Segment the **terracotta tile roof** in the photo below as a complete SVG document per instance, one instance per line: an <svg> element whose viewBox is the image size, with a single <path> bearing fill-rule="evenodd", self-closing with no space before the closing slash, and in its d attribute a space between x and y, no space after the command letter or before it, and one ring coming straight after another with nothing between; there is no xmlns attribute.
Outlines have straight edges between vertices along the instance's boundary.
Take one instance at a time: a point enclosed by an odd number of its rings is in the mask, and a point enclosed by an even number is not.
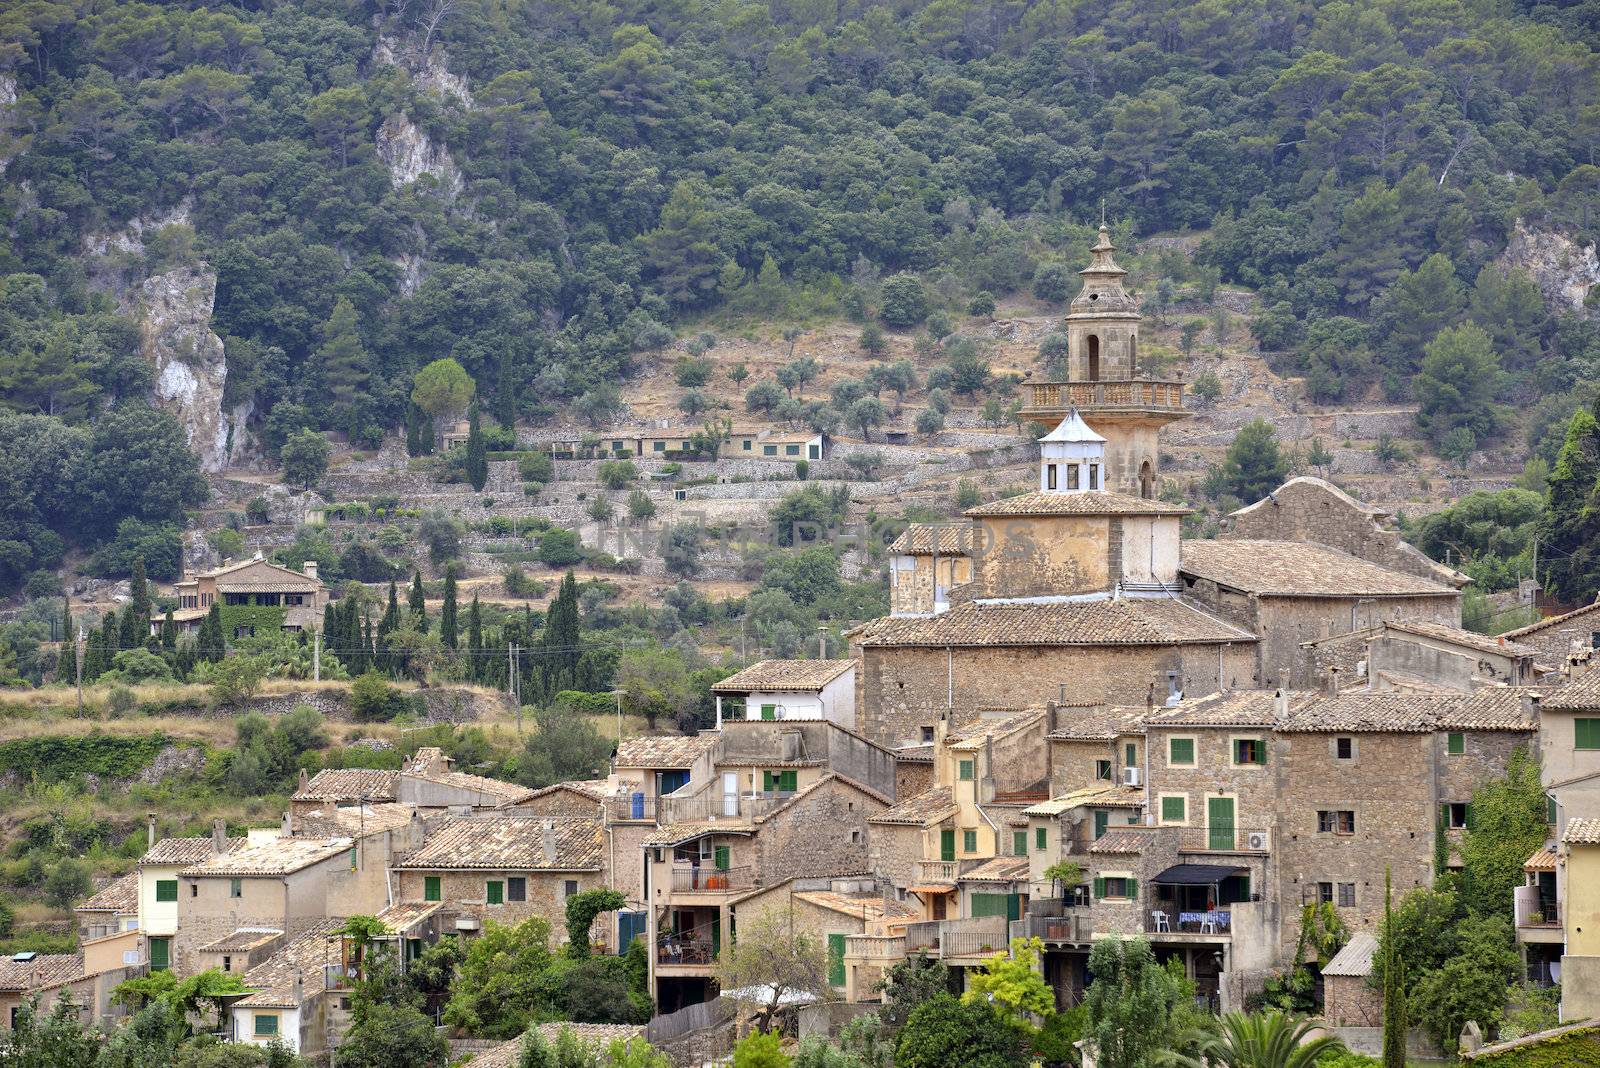
<svg viewBox="0 0 1600 1068"><path fill-rule="evenodd" d="M933 761L933 747L931 743L922 743L922 744L902 746L893 750L893 756L898 761L923 763Z"/></svg>
<svg viewBox="0 0 1600 1068"><path fill-rule="evenodd" d="M1502 636L1513 640L1573 621L1600 610L1600 595L1596 601L1566 613L1549 617L1523 627L1507 631Z"/></svg>
<svg viewBox="0 0 1600 1068"><path fill-rule="evenodd" d="M1102 836L1090 845L1089 852L1108 854L1140 854L1149 842L1148 832L1140 829L1120 828L1106 831Z"/></svg>
<svg viewBox="0 0 1600 1068"><path fill-rule="evenodd" d="M391 905L379 912L375 918L382 922L390 933L404 935L408 930L432 916L443 908L443 902L400 902Z"/></svg>
<svg viewBox="0 0 1600 1068"><path fill-rule="evenodd" d="M734 834L753 835L757 829L755 823L750 819L728 818L729 819L681 821L662 826L641 844L650 847L664 847L675 846L709 834Z"/></svg>
<svg viewBox="0 0 1600 1068"><path fill-rule="evenodd" d="M1026 881L1029 877L1029 861L1026 857L1000 856L988 860L958 876L958 881L1001 882Z"/></svg>
<svg viewBox="0 0 1600 1068"><path fill-rule="evenodd" d="M616 768L679 769L691 767L700 756L714 747L719 740L715 734L705 733L692 736L675 735L663 736L638 736L626 739L620 745L614 763Z"/></svg>
<svg viewBox="0 0 1600 1068"><path fill-rule="evenodd" d="M597 870L601 867L603 833L600 819L584 817L543 818L497 817L458 819L428 837L422 848L405 855L391 866L400 869L445 870ZM546 822L554 831L554 856L547 859L544 848Z"/></svg>
<svg viewBox="0 0 1600 1068"><path fill-rule="evenodd" d="M297 1008L305 998L321 994L324 988L323 967L339 963L340 953L337 936L333 932L343 925L343 920L319 919L307 930L290 941L265 961L247 970L242 981L255 992L235 1003L238 1008ZM300 1000L294 997L293 989L296 976L300 977L302 990Z"/></svg>
<svg viewBox="0 0 1600 1068"><path fill-rule="evenodd" d="M281 837L253 845L246 845L227 854L213 857L184 869L181 874L194 877L245 876L270 876L290 874L348 852L355 843L350 837L320 838L296 837Z"/></svg>
<svg viewBox="0 0 1600 1068"><path fill-rule="evenodd" d="M74 911L83 912L132 912L137 910L139 877L136 871L118 878L76 906Z"/></svg>
<svg viewBox="0 0 1600 1068"><path fill-rule="evenodd" d="M1291 701L1289 713L1277 725L1277 731L1285 733L1361 732L1384 733L1390 732L1425 733L1437 729L1440 718L1463 702L1463 694L1424 694L1351 690L1334 696L1316 695L1304 701Z"/></svg>
<svg viewBox="0 0 1600 1068"><path fill-rule="evenodd" d="M1347 598L1367 596L1459 596L1456 589L1410 574L1389 569L1326 546L1303 542L1239 540L1186 540L1182 543L1180 571L1251 593L1278 596Z"/></svg>
<svg viewBox="0 0 1600 1068"><path fill-rule="evenodd" d="M1600 709L1600 665L1585 671L1574 680L1550 693L1541 701L1541 708L1545 710L1568 711L1587 711Z"/></svg>
<svg viewBox="0 0 1600 1068"><path fill-rule="evenodd" d="M964 726L954 736L947 736L946 743L953 751L973 751L983 748L986 739L1000 739L1041 723L1044 715L1044 709L1034 708L1010 714L1001 718L980 719Z"/></svg>
<svg viewBox="0 0 1600 1068"><path fill-rule="evenodd" d="M496 804L519 801L525 798L533 792L529 787L496 779L455 771L415 772L405 771L406 776L482 795L485 803L492 802Z"/></svg>
<svg viewBox="0 0 1600 1068"><path fill-rule="evenodd" d="M974 539L972 524L911 524L888 546L888 552L897 555L928 556L934 555L945 556L966 555Z"/></svg>
<svg viewBox="0 0 1600 1068"><path fill-rule="evenodd" d="M1558 859L1554 850L1548 846L1544 846L1530 855L1523 865L1523 871L1528 872L1556 871Z"/></svg>
<svg viewBox="0 0 1600 1068"><path fill-rule="evenodd" d="M1185 700L1176 706L1159 708L1144 718L1146 729L1174 727L1271 727L1277 720L1275 694L1269 691L1225 691L1198 698ZM1291 708L1296 701L1308 699L1308 693L1290 694Z"/></svg>
<svg viewBox="0 0 1600 1068"><path fill-rule="evenodd" d="M1024 810L1024 815L1050 817L1057 816L1074 808L1081 807L1090 801L1110 792L1115 788L1109 785L1102 785L1079 789L1035 804Z"/></svg>
<svg viewBox="0 0 1600 1068"><path fill-rule="evenodd" d="M952 789L947 786L936 786L898 802L884 811L867 818L868 824L903 824L923 826L944 819L956 811Z"/></svg>
<svg viewBox="0 0 1600 1068"><path fill-rule="evenodd" d="M609 783L608 779L593 779L591 780L574 780L557 783L527 793L522 797L514 801L507 801L498 807L509 807L561 792L572 792L598 803L604 800Z"/></svg>
<svg viewBox="0 0 1600 1068"><path fill-rule="evenodd" d="M238 929L198 948L201 953L220 953L247 952L282 936L284 932L278 929L258 927L250 927Z"/></svg>
<svg viewBox="0 0 1600 1068"><path fill-rule="evenodd" d="M921 913L907 905L892 900L886 903L880 895L848 895L827 891L804 891L792 893L793 898L868 922L884 919L916 919Z"/></svg>
<svg viewBox="0 0 1600 1068"><path fill-rule="evenodd" d="M1146 802L1143 790L1139 788L1123 786L1113 786L1103 792L1082 802L1085 807L1096 808L1142 808Z"/></svg>
<svg viewBox="0 0 1600 1068"><path fill-rule="evenodd" d="M139 865L171 865L188 866L205 861L213 855L213 839L209 836L197 837L169 838L159 840L154 846L148 849L139 861ZM229 839L235 846L244 844L245 839Z"/></svg>
<svg viewBox="0 0 1600 1068"><path fill-rule="evenodd" d="M28 992L55 986L84 977L84 967L82 953L67 954L37 954L27 960L19 960L14 957L0 957L0 990Z"/></svg>
<svg viewBox="0 0 1600 1068"><path fill-rule="evenodd" d="M1105 646L1237 643L1256 642L1255 636L1226 623L1186 601L1174 598L1129 599L1053 603L965 603L933 617L889 617L889 622L860 641L866 647L1013 646Z"/></svg>
<svg viewBox="0 0 1600 1068"><path fill-rule="evenodd" d="M1385 629L1430 638L1472 650L1476 652L1514 657L1537 655L1537 649L1509 640L1504 640L1504 635L1496 637L1438 623L1425 621L1389 621L1384 624Z"/></svg>
<svg viewBox="0 0 1600 1068"><path fill-rule="evenodd" d="M1594 818L1569 819L1561 840L1565 844L1600 845L1600 819Z"/></svg>
<svg viewBox="0 0 1600 1068"><path fill-rule="evenodd" d="M1110 491L1056 492L1036 491L993 501L967 510L964 515L977 518L1025 516L1092 515L1188 515L1192 509L1153 499L1148 499Z"/></svg>
<svg viewBox="0 0 1600 1068"><path fill-rule="evenodd" d="M1457 703L1444 703L1439 711L1436 723L1438 728L1449 730L1497 730L1530 731L1537 728L1536 715L1526 698L1542 694L1542 690L1530 687L1493 686L1481 688Z"/></svg>
<svg viewBox="0 0 1600 1068"><path fill-rule="evenodd" d="M304 829L313 836L331 837L344 836L355 837L380 833L404 827L409 824L415 811L414 805L390 802L369 805L329 806L306 812L295 818L296 830Z"/></svg>
<svg viewBox="0 0 1600 1068"><path fill-rule="evenodd" d="M790 690L808 691L819 690L854 666L856 661L849 659L830 659L826 660L767 660L756 663L712 685L711 690L718 692L785 691Z"/></svg>
<svg viewBox="0 0 1600 1068"><path fill-rule="evenodd" d="M327 769L319 772L293 794L291 799L296 801L349 800L392 801L396 799L396 787L399 776L399 771L368 769Z"/></svg>
<svg viewBox="0 0 1600 1068"><path fill-rule="evenodd" d="M1057 728L1047 737L1060 740L1113 740L1122 735L1144 733L1143 721L1146 710L1142 707L1095 705L1062 707L1057 710Z"/></svg>

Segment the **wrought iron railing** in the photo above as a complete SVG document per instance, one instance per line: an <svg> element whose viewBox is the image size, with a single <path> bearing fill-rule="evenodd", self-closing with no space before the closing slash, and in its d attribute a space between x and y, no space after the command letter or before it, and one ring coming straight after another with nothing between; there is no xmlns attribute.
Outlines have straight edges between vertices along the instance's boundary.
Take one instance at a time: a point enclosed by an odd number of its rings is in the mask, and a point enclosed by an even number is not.
<svg viewBox="0 0 1600 1068"><path fill-rule="evenodd" d="M1240 827L1231 825L1211 826L1180 827L1178 848L1183 852L1241 852L1265 854L1271 852L1272 834L1269 829L1257 827Z"/></svg>
<svg viewBox="0 0 1600 1068"><path fill-rule="evenodd" d="M680 892L723 892L753 888L756 884L755 869L749 865L722 869L706 866L682 866L671 869L671 889Z"/></svg>

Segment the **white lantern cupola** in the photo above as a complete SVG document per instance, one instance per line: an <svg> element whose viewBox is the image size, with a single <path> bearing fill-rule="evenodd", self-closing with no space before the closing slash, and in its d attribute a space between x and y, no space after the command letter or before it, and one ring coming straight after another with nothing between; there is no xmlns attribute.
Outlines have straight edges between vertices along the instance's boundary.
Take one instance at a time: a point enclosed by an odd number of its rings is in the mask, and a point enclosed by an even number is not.
<svg viewBox="0 0 1600 1068"><path fill-rule="evenodd" d="M1106 438L1095 432L1082 418L1074 406L1057 427L1039 439L1041 450L1039 491L1047 493L1072 493L1104 490L1104 457Z"/></svg>

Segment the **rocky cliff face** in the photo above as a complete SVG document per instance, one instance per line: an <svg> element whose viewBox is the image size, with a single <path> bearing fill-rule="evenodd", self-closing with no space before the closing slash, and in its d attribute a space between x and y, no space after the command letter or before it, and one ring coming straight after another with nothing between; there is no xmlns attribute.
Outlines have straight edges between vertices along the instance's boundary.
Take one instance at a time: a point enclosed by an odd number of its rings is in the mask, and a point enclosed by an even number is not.
<svg viewBox="0 0 1600 1068"><path fill-rule="evenodd" d="M448 150L442 145L436 144L404 114L396 114L388 117L377 132L375 140L376 151L389 170L393 184L398 188L417 181L424 176L431 176L446 195L453 198L463 189L463 180Z"/></svg>
<svg viewBox="0 0 1600 1068"><path fill-rule="evenodd" d="M223 343L210 327L217 279L213 271L184 267L146 279L138 289L137 308L143 354L155 370L154 399L158 406L172 412L182 425L203 471L220 471L229 464L230 453L244 449L243 423L249 411L223 412L223 393L227 372Z"/></svg>
<svg viewBox="0 0 1600 1068"><path fill-rule="evenodd" d="M420 50L414 42L380 34L371 59L374 64L398 66L407 71L416 87L446 97L452 97L464 107L473 107L473 100L466 77L449 72L442 50L436 47L426 56L420 55Z"/></svg>
<svg viewBox="0 0 1600 1068"><path fill-rule="evenodd" d="M1585 308L1585 301L1591 289L1600 282L1600 259L1596 259L1596 245L1580 246L1564 235L1551 231L1530 228L1519 219L1506 249L1496 261L1503 266L1519 268L1527 272L1538 286L1552 311L1594 314Z"/></svg>

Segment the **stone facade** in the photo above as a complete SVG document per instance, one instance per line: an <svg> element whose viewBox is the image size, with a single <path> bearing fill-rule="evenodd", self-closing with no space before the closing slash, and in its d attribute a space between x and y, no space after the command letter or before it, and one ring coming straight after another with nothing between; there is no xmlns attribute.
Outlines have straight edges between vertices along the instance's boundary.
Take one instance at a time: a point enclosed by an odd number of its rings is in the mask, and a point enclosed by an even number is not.
<svg viewBox="0 0 1600 1068"><path fill-rule="evenodd" d="M1383 1002L1382 991L1371 985L1367 976L1330 976L1325 979L1323 1018L1335 1027L1381 1027Z"/></svg>
<svg viewBox="0 0 1600 1068"><path fill-rule="evenodd" d="M1595 636L1600 633L1600 601L1562 615L1549 618L1505 634L1506 639L1534 648L1541 663L1556 666L1564 664L1575 648L1584 654L1596 646Z"/></svg>
<svg viewBox="0 0 1600 1068"><path fill-rule="evenodd" d="M560 944L566 940L565 917L566 899L573 893L606 887L608 883L602 873L581 871L402 869L393 874L397 901L424 902L428 877L439 878L440 898L450 909L485 922L515 924L531 917L543 918L551 925L551 944ZM525 901L510 901L508 881L512 878L526 879ZM493 880L502 884L502 904L487 904L487 886Z"/></svg>

